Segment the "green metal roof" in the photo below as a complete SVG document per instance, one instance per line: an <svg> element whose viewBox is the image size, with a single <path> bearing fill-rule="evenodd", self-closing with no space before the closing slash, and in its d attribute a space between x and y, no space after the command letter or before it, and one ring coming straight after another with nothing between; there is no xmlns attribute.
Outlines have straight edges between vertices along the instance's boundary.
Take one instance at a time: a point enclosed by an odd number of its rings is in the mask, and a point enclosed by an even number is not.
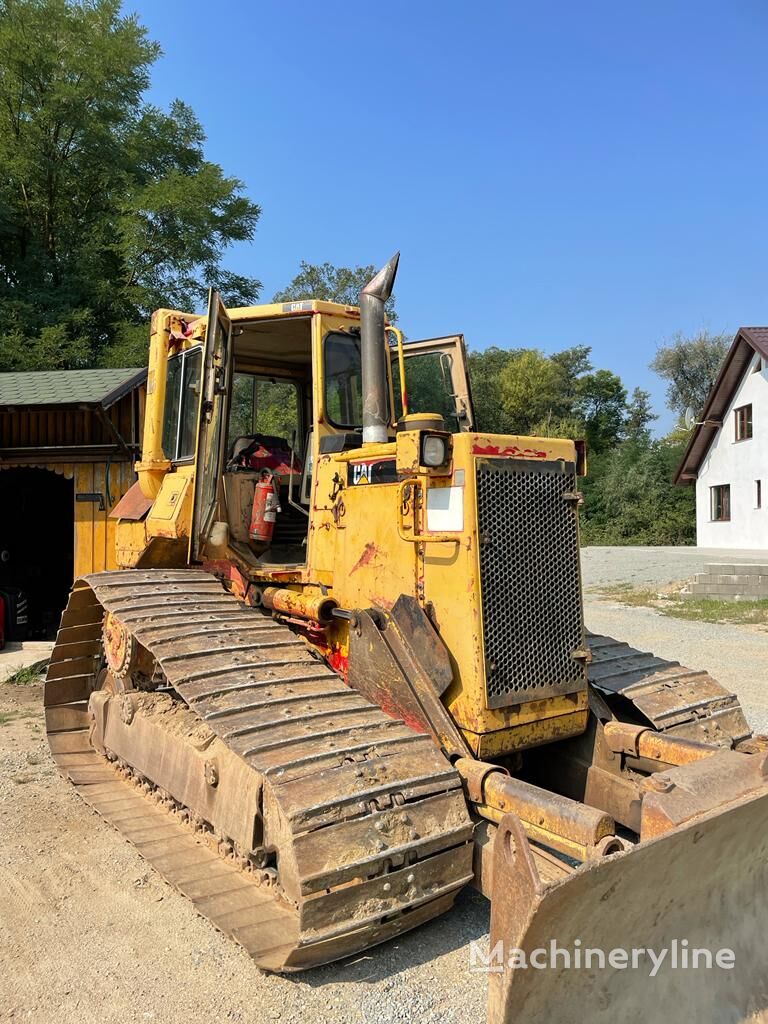
<svg viewBox="0 0 768 1024"><path fill-rule="evenodd" d="M147 374L147 369L127 368L123 369L97 369L0 373L0 409L26 406L44 407L57 406L100 405L105 409L144 381Z"/></svg>

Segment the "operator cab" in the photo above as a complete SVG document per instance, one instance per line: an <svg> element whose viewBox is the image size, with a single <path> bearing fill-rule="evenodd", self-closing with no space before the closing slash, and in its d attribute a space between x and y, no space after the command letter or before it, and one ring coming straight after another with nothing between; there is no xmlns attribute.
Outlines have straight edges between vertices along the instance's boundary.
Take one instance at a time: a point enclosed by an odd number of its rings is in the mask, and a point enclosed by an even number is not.
<svg viewBox="0 0 768 1024"><path fill-rule="evenodd" d="M202 346L196 343L193 324L182 317L171 342L179 350L167 359L162 454L175 468L193 467L194 493L189 555L191 561L202 562L234 556L243 569L261 567L270 572L303 568L309 564L308 542L315 460L361 447L365 442L361 325L358 309L314 300L227 311L216 292L211 293ZM380 410L385 438L393 439L402 412L435 411L442 413L449 430L471 430L472 419L463 340L460 336L402 345L402 335L387 326L390 345L382 386L385 397ZM409 360L408 408L403 406L402 369Z"/></svg>
<svg viewBox="0 0 768 1024"><path fill-rule="evenodd" d="M309 516L310 429L312 421L312 340L311 317L289 317L234 323L232 329L233 366L226 434L223 486L230 546L248 561L263 564L296 565L305 564ZM252 536L250 530L255 491L260 481L271 481L279 510L275 515L272 535L267 543Z"/></svg>

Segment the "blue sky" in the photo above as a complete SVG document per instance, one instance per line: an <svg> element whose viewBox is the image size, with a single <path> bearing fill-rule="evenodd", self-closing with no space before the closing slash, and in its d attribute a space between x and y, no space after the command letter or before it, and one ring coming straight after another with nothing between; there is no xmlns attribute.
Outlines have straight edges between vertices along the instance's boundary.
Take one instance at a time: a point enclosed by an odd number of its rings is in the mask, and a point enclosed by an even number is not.
<svg viewBox="0 0 768 1024"><path fill-rule="evenodd" d="M462 331L471 347L536 345L549 353L573 344L591 344L595 364L619 371L626 385L651 389L657 411L663 412L663 385L647 368L658 344L677 331L734 331L741 324L768 323L767 255L768 7L759 0L517 3L392 0L382 3L140 0L128 3L165 50L154 71L150 100L164 106L177 96L192 104L208 135L207 155L241 178L263 211L255 241L230 252L227 265L263 280L265 301L294 276L300 260L341 264L381 263L398 247L402 256L396 293L402 325L412 339Z"/></svg>

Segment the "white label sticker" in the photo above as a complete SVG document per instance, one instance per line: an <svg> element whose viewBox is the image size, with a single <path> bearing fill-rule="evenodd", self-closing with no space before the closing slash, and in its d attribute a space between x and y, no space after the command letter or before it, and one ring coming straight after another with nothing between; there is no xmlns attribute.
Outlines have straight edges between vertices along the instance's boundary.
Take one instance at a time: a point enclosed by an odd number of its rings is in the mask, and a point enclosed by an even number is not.
<svg viewBox="0 0 768 1024"><path fill-rule="evenodd" d="M430 487L427 492L427 530L434 532L462 532L464 527L463 500L464 489L460 487L448 487L442 488Z"/></svg>

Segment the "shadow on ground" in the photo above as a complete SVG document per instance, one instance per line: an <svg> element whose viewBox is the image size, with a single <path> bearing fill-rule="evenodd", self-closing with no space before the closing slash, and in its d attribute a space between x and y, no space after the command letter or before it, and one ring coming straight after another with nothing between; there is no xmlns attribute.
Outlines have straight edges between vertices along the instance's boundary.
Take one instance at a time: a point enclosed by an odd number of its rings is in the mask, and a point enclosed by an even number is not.
<svg viewBox="0 0 768 1024"><path fill-rule="evenodd" d="M485 898L469 887L459 894L451 911L416 929L373 948L366 952L313 970L283 976L288 980L318 987L332 983L375 983L434 960L443 955L457 951L473 940L481 940L489 934L490 904Z"/></svg>

